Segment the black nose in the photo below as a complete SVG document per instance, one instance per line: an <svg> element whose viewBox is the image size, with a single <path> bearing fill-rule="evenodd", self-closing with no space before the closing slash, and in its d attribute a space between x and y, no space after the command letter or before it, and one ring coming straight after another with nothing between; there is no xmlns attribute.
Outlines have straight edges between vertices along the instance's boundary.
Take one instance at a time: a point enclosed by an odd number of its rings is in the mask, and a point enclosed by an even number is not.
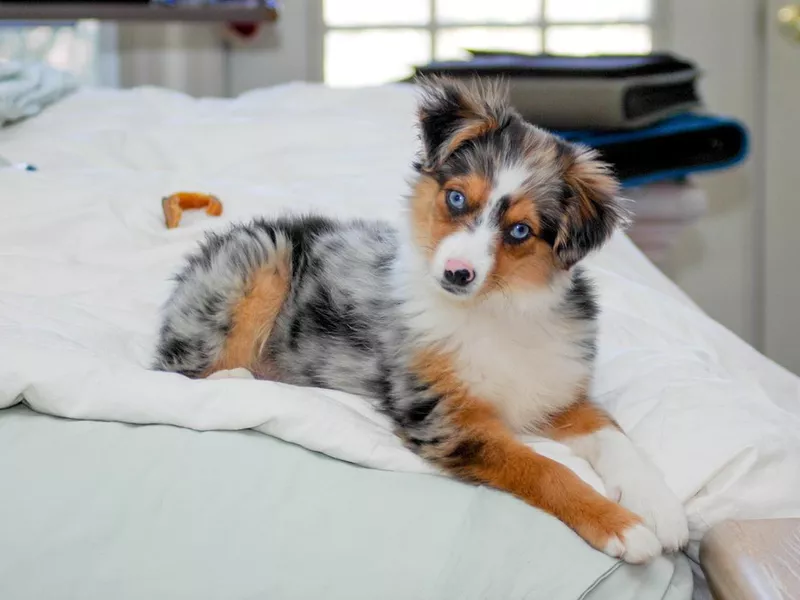
<svg viewBox="0 0 800 600"><path fill-rule="evenodd" d="M454 271L450 270L445 270L444 274L444 278L448 283L462 287L470 283L474 278L474 273L467 269L459 269Z"/></svg>

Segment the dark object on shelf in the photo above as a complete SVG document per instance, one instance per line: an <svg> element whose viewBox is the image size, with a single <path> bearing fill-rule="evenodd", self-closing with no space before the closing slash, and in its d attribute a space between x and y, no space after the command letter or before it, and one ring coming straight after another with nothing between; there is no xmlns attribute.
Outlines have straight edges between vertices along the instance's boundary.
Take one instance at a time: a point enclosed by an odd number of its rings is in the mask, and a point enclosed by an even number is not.
<svg viewBox="0 0 800 600"><path fill-rule="evenodd" d="M50 0L15 0L11 2L0 0L0 20L29 21L72 21L80 19L94 19L112 21L128 21L229 22L233 21L258 22L276 22L278 14L275 0L234 0L212 2L203 4L179 2L153 2L137 0L117 0L109 2L102 1L92 2L88 1Z"/></svg>
<svg viewBox="0 0 800 600"><path fill-rule="evenodd" d="M35 5L40 6L52 4L63 5L90 4L93 2L70 0L1 0L0 5ZM152 0L114 0L113 4L148 4ZM109 4L106 2L94 2L100 4Z"/></svg>
<svg viewBox="0 0 800 600"><path fill-rule="evenodd" d="M563 130L554 132L571 141L583 143L600 151L603 159L613 165L617 175L625 186L630 187L661 181L680 179L695 173L728 168L742 162L748 154L748 132L741 123L730 118L688 113L665 120L653 126L633 131L609 131Z"/></svg>
<svg viewBox="0 0 800 600"><path fill-rule="evenodd" d="M668 54L655 54L640 56L607 56L577 57L521 54L472 50L472 59L465 61L434 62L416 69L416 75L446 75L459 78L485 77L490 78L502 77L509 82L511 102L531 122L553 128L629 129L645 126L700 105L696 87L699 71L692 63Z"/></svg>

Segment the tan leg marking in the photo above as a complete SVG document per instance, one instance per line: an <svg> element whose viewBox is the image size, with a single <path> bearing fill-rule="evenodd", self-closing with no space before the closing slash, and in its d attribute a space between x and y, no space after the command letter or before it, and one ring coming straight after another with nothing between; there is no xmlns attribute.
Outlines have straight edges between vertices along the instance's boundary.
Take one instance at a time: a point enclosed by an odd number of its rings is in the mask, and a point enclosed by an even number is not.
<svg viewBox="0 0 800 600"><path fill-rule="evenodd" d="M207 375L217 371L239 368L246 368L262 378L272 378L267 365L259 363L261 351L268 337L289 290L290 278L289 258L290 254L288 249L281 249L270 262L255 272L251 278L248 290L233 310L233 325L221 355L208 371Z"/></svg>
<svg viewBox="0 0 800 600"><path fill-rule="evenodd" d="M591 402L582 390L578 400L566 410L550 418L548 425L542 429L542 434L557 441L572 437L589 435L606 428L620 429L612 417L603 409Z"/></svg>

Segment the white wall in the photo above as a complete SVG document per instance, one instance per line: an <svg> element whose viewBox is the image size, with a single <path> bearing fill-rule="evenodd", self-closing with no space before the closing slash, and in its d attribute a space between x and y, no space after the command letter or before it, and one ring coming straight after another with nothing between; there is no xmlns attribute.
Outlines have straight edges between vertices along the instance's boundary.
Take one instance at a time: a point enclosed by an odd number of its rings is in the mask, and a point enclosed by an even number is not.
<svg viewBox="0 0 800 600"><path fill-rule="evenodd" d="M219 24L180 24L176 23L160 24L119 24L117 35L119 50L119 80L121 86L153 85L166 87L198 96L223 96L226 91L225 54L222 47Z"/></svg>
<svg viewBox="0 0 800 600"><path fill-rule="evenodd" d="M667 40L670 48L697 61L705 73L701 87L703 97L711 111L736 117L744 121L756 136L754 150L748 162L739 168L710 176L699 176L696 180L707 192L709 199L709 213L686 232L662 268L713 317L751 343L761 345L760 294L757 259L761 233L758 202L760 165L757 94L759 49L759 3L751 0L670 0L666 5Z"/></svg>
<svg viewBox="0 0 800 600"><path fill-rule="evenodd" d="M310 28L314 27L314 16L309 10L315 3L309 0L286 0L281 6L278 24L263 27L257 37L251 40L235 41L229 45L228 61L229 69L229 89L232 96L247 90L292 81L314 79L312 54L314 46L310 42Z"/></svg>
<svg viewBox="0 0 800 600"><path fill-rule="evenodd" d="M118 27L119 59L119 78L121 86L152 85L164 86L199 96L234 96L251 89L297 80L313 79L317 61L310 61L310 44L309 22L313 28L316 22L309 19L309 7L319 0L288 0L281 6L278 23L262 24L257 35L248 39L238 38L225 28L225 24L122 24Z"/></svg>
<svg viewBox="0 0 800 600"><path fill-rule="evenodd" d="M800 139L800 76L800 40L793 40L780 30L776 18L778 12L785 4L785 0L770 0L764 4L767 9L764 81L765 146L764 177L764 220L765 230L763 264L765 288L764 310L765 320L764 347L769 356L800 375L800 311L800 270L797 257L798 225L800 221L800 173L797 156L797 144Z"/></svg>

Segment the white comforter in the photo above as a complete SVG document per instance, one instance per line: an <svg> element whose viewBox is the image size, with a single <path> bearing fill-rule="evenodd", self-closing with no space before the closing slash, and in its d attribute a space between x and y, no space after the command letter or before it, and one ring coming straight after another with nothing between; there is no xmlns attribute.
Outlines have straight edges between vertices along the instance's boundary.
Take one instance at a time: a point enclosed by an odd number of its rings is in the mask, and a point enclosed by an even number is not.
<svg viewBox="0 0 800 600"><path fill-rule="evenodd" d="M170 291L169 277L207 228L223 228L232 221L291 210L314 209L331 215L398 218L416 141L413 129L413 93L404 87L338 92L314 86L293 85L248 94L235 100L196 100L161 90L82 91L29 122L0 133L0 156L38 166L39 173L0 170L0 408L25 400L37 411L72 418L172 424L201 430L252 428L345 460L383 469L426 470L427 466L399 445L384 419L374 413L362 399L340 393L245 380L196 381L148 370L158 323L158 308ZM602 293L601 343L594 394L665 473L668 483L686 503L694 544L710 526L725 518L800 516L800 383L705 315L620 235L588 262ZM226 212L218 220L189 212L178 230L166 231L162 221L160 197L184 189L210 191L222 197ZM570 465L593 485L601 485L587 466L558 445L539 441L537 447Z"/></svg>

